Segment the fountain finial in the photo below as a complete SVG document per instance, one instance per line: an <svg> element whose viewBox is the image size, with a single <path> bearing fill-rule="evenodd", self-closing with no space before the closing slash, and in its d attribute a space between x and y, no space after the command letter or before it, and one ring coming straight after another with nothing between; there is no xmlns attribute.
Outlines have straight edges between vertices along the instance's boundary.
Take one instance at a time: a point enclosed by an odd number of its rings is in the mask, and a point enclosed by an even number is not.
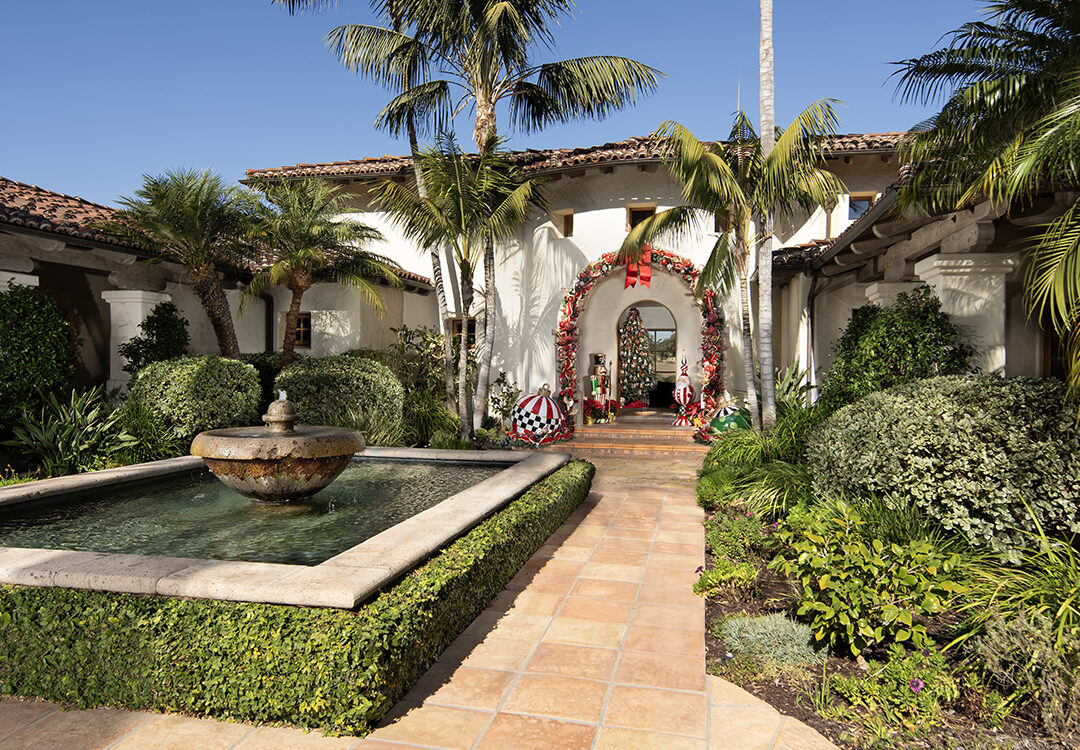
<svg viewBox="0 0 1080 750"><path fill-rule="evenodd" d="M261 419L267 426L269 432L282 434L294 432L294 426L298 419L296 410L293 404L285 398L285 391L279 391L279 398L270 404L266 413Z"/></svg>

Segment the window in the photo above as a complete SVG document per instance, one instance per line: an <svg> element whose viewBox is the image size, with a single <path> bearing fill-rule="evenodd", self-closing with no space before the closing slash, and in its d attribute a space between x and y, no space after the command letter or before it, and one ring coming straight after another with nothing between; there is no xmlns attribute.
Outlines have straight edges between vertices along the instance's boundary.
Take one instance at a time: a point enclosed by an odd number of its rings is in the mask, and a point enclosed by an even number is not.
<svg viewBox="0 0 1080 750"><path fill-rule="evenodd" d="M631 229L643 221L656 214L656 206L642 207L627 206L628 229Z"/></svg>
<svg viewBox="0 0 1080 750"><path fill-rule="evenodd" d="M713 234L728 234L731 230L730 215L728 211L718 211L714 213L713 220Z"/></svg>
<svg viewBox="0 0 1080 750"><path fill-rule="evenodd" d="M295 332L295 346L302 347L310 348L312 341L312 322L311 313L299 313L297 320Z"/></svg>
<svg viewBox="0 0 1080 750"><path fill-rule="evenodd" d="M848 219L854 221L867 211L874 202L877 196L877 193L852 193L849 197Z"/></svg>
<svg viewBox="0 0 1080 750"><path fill-rule="evenodd" d="M450 318L450 330L452 339L460 338L462 334L463 324L463 319L459 317L455 318ZM467 331L469 336L470 348L474 348L476 341L476 319L470 316L467 320Z"/></svg>
<svg viewBox="0 0 1080 750"><path fill-rule="evenodd" d="M654 361L654 372L658 381L674 383L676 371L676 331L671 329L649 329L651 348Z"/></svg>
<svg viewBox="0 0 1080 750"><path fill-rule="evenodd" d="M574 232L574 211L571 209L567 210L556 211L552 213L552 219L557 231L565 238L572 237Z"/></svg>

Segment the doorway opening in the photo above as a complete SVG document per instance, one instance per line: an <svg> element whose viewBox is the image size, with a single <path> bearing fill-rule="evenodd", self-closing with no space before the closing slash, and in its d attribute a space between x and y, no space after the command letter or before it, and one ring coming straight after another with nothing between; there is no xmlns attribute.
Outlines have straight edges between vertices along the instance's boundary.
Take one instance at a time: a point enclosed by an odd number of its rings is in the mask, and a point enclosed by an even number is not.
<svg viewBox="0 0 1080 750"><path fill-rule="evenodd" d="M666 306L655 302L640 302L624 310L619 319L617 331L621 333L632 310L638 310L648 344L649 369L652 377L649 389L637 399L654 408L670 408L674 403L674 390L677 371L677 329L675 319ZM631 364L623 361L624 357L620 354L618 365L619 398L624 399L624 403L630 403L638 394L623 393L624 376L635 377L628 371Z"/></svg>

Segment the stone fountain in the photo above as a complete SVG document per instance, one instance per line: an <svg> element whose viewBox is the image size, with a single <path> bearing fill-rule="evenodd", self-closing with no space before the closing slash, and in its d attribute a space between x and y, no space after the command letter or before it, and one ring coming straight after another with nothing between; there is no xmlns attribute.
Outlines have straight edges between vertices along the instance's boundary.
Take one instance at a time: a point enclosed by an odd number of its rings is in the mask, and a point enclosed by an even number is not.
<svg viewBox="0 0 1080 750"><path fill-rule="evenodd" d="M255 501L282 503L309 497L332 483L348 465L353 455L364 450L365 442L360 432L337 427L297 425L297 412L283 390L262 418L265 427L239 427L206 431L197 435L191 446L191 454L202 457L211 472L224 484Z"/></svg>

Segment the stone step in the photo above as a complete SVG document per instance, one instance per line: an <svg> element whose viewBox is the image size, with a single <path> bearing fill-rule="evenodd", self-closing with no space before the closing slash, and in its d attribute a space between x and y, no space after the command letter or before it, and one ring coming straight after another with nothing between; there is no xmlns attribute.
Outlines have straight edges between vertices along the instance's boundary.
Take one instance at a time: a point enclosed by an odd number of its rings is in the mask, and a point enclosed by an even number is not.
<svg viewBox="0 0 1080 750"><path fill-rule="evenodd" d="M605 425L606 429L600 429L596 426L584 426L575 430L575 437L620 440L635 440L644 442L655 441L692 442L693 428L641 429L635 429L630 427Z"/></svg>
<svg viewBox="0 0 1080 750"><path fill-rule="evenodd" d="M569 442L546 447L543 449L558 451L569 451L575 454L629 455L660 455L693 457L702 456L708 451L708 447L688 440L684 442L668 441L655 442L631 440L604 440L589 438L576 437Z"/></svg>

